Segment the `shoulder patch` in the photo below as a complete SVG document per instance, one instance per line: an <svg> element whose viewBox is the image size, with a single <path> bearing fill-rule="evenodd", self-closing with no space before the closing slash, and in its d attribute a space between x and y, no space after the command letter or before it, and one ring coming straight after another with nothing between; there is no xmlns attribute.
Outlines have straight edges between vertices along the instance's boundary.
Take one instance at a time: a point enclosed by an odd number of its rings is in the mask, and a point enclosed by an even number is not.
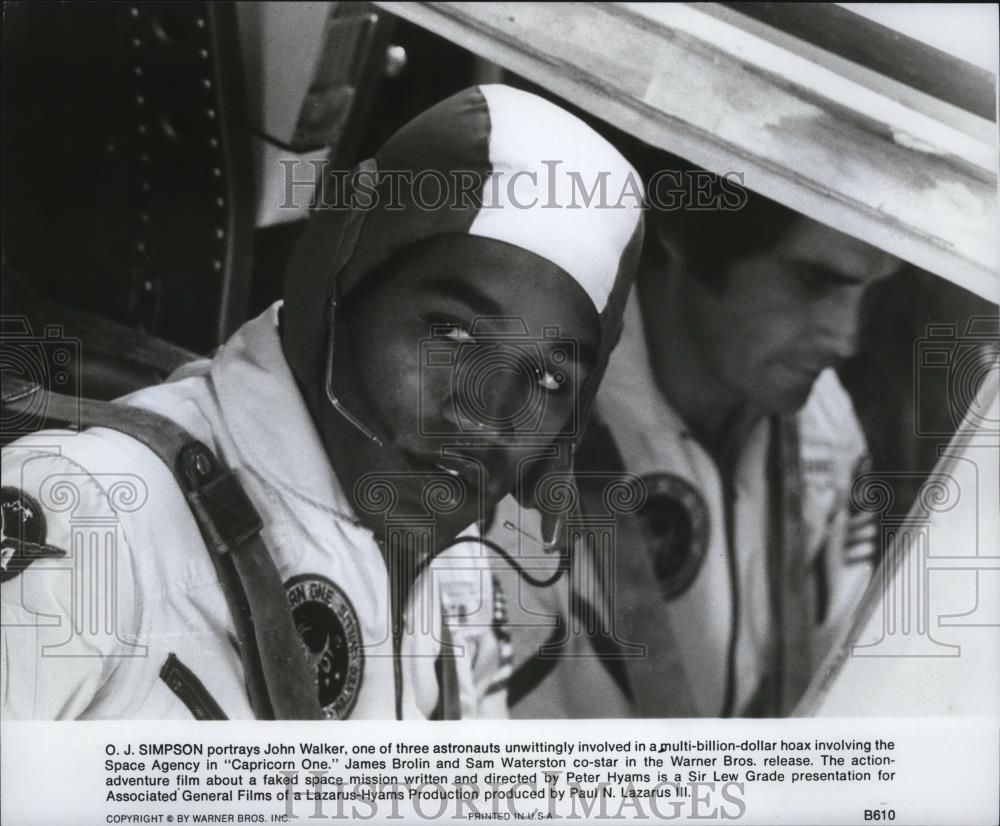
<svg viewBox="0 0 1000 826"><path fill-rule="evenodd" d="M328 719L346 719L353 709L359 693L363 672L362 642L359 622L354 608L347 596L335 583L318 574L305 574L291 578L285 585L296 629L304 646L308 665L313 671L319 701Z"/></svg>
<svg viewBox="0 0 1000 826"><path fill-rule="evenodd" d="M691 483L676 474L658 473L643 476L647 494L645 502L637 514L646 538L647 550L651 557L659 586L665 600L672 600L682 595L693 583L706 556L709 536L709 512L703 497Z"/></svg>
<svg viewBox="0 0 1000 826"><path fill-rule="evenodd" d="M4 486L0 490L0 512L2 519L0 530L0 583L15 577L36 560L40 559L66 556L66 551L45 543L47 532L47 523L41 506L35 499L16 487Z"/></svg>

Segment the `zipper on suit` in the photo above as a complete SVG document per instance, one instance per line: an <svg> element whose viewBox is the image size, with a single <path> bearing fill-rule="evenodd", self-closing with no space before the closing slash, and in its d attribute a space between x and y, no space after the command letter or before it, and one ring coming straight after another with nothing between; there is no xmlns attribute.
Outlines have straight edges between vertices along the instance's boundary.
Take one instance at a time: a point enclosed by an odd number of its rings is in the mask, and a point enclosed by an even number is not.
<svg viewBox="0 0 1000 826"><path fill-rule="evenodd" d="M721 717L733 717L736 698L736 658L738 647L740 612L740 590L738 561L736 557L735 534L735 516L734 511L736 494L735 485L728 475L723 477L720 473L722 484L726 551L731 597L732 612L729 644L727 649L725 690Z"/></svg>

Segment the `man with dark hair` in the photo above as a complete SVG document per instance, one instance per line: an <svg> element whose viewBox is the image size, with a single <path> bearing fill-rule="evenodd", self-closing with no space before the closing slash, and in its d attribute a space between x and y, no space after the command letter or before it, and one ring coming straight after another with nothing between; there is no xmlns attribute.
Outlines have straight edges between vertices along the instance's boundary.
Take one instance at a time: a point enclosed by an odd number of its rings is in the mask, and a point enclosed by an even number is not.
<svg viewBox="0 0 1000 826"><path fill-rule="evenodd" d="M612 356L576 466L585 504L587 481L624 472L642 478L646 499L635 513L618 516L613 554L592 546L577 548L572 586L555 609L563 617L561 637L515 673L518 717L562 709L572 716L776 716L789 713L871 578L876 525L851 506L851 485L867 459L864 435L833 369L856 350L865 290L898 270L900 262L888 254L765 199L745 192L737 209L650 211L648 234L622 340Z"/></svg>
<svg viewBox="0 0 1000 826"><path fill-rule="evenodd" d="M530 505L528 478L544 463L566 463L615 341L642 239L641 196L614 209L540 209L542 203L568 194L576 180L607 176L619 190L635 172L614 148L576 118L537 97L502 86L481 86L453 96L404 126L357 172L352 209L317 211L306 228L289 266L284 299L241 328L213 358L183 367L170 381L127 397L131 427L143 422L141 440L110 416L102 427L31 434L5 449L3 467L2 645L0 687L3 716L9 719L295 717L354 718L503 716L510 654L503 599L477 528L502 497L514 490ZM420 177L463 185L462 196L427 209ZM158 431L188 441L180 456L168 452ZM86 406L82 424L95 422Z"/></svg>

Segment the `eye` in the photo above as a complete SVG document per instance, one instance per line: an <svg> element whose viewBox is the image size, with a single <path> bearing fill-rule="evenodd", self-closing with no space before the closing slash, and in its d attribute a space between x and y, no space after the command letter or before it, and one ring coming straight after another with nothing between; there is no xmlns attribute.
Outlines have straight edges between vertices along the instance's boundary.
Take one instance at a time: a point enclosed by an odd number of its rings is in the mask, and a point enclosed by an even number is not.
<svg viewBox="0 0 1000 826"><path fill-rule="evenodd" d="M470 341L474 339L467 330L459 326L453 326L445 334L446 337L456 341Z"/></svg>
<svg viewBox="0 0 1000 826"><path fill-rule="evenodd" d="M825 285L826 279L821 275L810 269L801 269L796 271L796 276L799 283L804 287L808 289L817 289Z"/></svg>
<svg viewBox="0 0 1000 826"><path fill-rule="evenodd" d="M562 373L554 375L548 371L539 369L535 371L537 384L545 390L551 392L561 389L563 380Z"/></svg>
<svg viewBox="0 0 1000 826"><path fill-rule="evenodd" d="M471 342L475 340L473 336L463 326L453 323L448 323L440 326L436 332L437 336L441 338L445 338L457 342Z"/></svg>

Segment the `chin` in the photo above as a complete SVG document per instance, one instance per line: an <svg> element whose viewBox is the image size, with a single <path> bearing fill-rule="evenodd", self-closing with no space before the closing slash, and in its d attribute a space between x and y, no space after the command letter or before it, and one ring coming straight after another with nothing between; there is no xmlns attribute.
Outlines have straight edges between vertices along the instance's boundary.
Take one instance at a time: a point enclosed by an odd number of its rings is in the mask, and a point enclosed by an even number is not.
<svg viewBox="0 0 1000 826"><path fill-rule="evenodd" d="M439 539L450 539L464 531L470 526L482 520L485 514L490 512L492 506L490 502L482 500L478 491L471 489L466 489L466 499L456 509L432 514L436 532L440 534Z"/></svg>
<svg viewBox="0 0 1000 826"><path fill-rule="evenodd" d="M811 393L813 381L794 386L782 385L769 388L764 387L756 392L751 400L754 405L770 414L781 415L791 415L797 413L806 403Z"/></svg>
<svg viewBox="0 0 1000 826"><path fill-rule="evenodd" d="M467 534L470 527L477 523L478 519L474 516L470 516L461 511L434 519L433 536L434 553L438 553L448 547L453 541L457 537Z"/></svg>
<svg viewBox="0 0 1000 826"><path fill-rule="evenodd" d="M786 392L773 396L771 400L770 412L780 415L791 415L796 413L804 407L810 395L811 388L807 388L804 392Z"/></svg>

